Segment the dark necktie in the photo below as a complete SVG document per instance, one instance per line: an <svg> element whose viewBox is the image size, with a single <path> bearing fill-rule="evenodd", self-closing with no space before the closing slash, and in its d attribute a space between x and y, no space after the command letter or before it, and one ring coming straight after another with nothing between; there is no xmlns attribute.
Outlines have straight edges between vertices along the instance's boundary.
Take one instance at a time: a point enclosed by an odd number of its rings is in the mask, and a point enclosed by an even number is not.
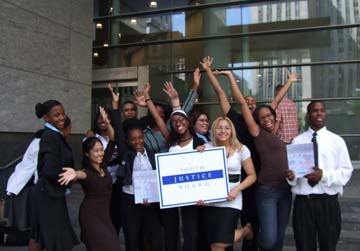
<svg viewBox="0 0 360 251"><path fill-rule="evenodd" d="M314 131L312 139L314 151L314 160L315 166L319 167L318 166L318 150L317 137L316 139L317 133L315 132ZM308 184L312 187L314 187L318 182L316 181L308 180Z"/></svg>

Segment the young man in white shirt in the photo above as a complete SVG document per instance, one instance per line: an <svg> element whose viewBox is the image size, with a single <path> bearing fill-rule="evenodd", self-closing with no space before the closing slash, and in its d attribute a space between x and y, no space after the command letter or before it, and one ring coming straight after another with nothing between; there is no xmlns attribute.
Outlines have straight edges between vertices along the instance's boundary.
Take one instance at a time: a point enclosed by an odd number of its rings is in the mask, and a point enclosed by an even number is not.
<svg viewBox="0 0 360 251"><path fill-rule="evenodd" d="M320 251L336 251L336 246L340 235L341 227L341 212L337 196L343 194L343 187L350 179L353 169L345 142L341 137L327 130L325 125L326 117L325 104L321 101L312 101L307 108L307 118L309 122L309 129L295 138L291 144L314 143L315 166L313 172L302 177L296 177L295 173L290 169L288 173L288 182L292 187L292 191L296 196L293 209L293 227L296 246L297 251L316 251L319 244Z"/></svg>

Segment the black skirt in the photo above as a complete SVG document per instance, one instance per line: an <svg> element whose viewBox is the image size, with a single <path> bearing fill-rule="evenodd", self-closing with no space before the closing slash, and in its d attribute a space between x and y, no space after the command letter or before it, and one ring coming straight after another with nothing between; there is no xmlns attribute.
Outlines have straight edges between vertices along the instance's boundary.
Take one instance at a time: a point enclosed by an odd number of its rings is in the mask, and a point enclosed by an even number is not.
<svg viewBox="0 0 360 251"><path fill-rule="evenodd" d="M38 182L35 186L31 194L31 238L40 243L41 247L49 251L57 251L72 250L73 246L80 243L71 225L65 196L61 197L50 197Z"/></svg>
<svg viewBox="0 0 360 251"><path fill-rule="evenodd" d="M212 243L221 243L232 244L234 241L234 235L240 216L240 210L235 209L231 208L210 206L203 207L204 222L209 242Z"/></svg>
<svg viewBox="0 0 360 251"><path fill-rule="evenodd" d="M31 208L30 207L30 196L33 185L26 185L18 195L13 195L6 196L5 210L4 212L5 218L7 218L10 227L16 227L18 230L23 231L28 230L30 227Z"/></svg>

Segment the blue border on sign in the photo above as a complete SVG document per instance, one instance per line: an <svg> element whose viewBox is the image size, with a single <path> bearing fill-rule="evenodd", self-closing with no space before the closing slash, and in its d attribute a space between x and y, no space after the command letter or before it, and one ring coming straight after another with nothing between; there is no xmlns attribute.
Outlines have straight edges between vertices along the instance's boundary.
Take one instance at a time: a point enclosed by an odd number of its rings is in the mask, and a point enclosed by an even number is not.
<svg viewBox="0 0 360 251"><path fill-rule="evenodd" d="M164 205L163 200L161 181L161 171L159 167L159 158L165 156L173 155L177 155L193 153L197 153L200 151L196 150L192 150L194 151L179 152L169 153L161 153L154 155L156 156L155 161L156 159L156 170L158 174L157 176L158 178L159 198L160 208L164 209L167 208L179 207L183 206L196 205L198 201L192 201L184 203L170 204ZM223 156L223 163L226 186L227 191L229 191L228 171L226 167L226 159L225 148L223 147L214 147L216 148L211 148L205 149L206 152L213 151L221 151ZM222 198L217 198L209 200L205 200L203 201L207 203L224 201L228 198L226 197L220 197Z"/></svg>

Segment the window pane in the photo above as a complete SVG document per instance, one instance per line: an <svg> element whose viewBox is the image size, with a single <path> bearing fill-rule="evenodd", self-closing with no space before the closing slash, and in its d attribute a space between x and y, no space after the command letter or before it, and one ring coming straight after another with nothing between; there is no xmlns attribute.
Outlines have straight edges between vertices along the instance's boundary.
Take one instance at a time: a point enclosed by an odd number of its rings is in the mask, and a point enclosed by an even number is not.
<svg viewBox="0 0 360 251"><path fill-rule="evenodd" d="M339 135L344 139L346 143L352 160L360 160L360 138L358 125L360 124L360 101L350 101L327 101L325 102L327 114L327 118L326 125L327 129ZM300 132L306 131L308 127L306 124L305 118L306 112L306 108L309 102L297 102L298 108ZM194 108L196 109L208 112L212 121L217 117L221 115L221 112L218 105L212 104L214 105L198 105ZM236 111L240 111L238 105L233 105L233 107Z"/></svg>

